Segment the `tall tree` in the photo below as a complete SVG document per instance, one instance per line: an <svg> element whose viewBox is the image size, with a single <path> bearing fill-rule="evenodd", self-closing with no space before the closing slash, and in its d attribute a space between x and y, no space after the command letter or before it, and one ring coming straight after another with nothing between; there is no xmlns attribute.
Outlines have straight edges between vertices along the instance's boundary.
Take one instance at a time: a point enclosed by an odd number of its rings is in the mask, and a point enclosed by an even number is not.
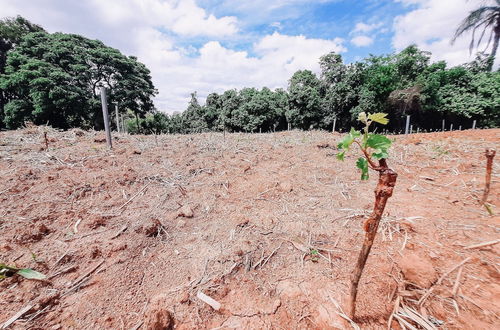
<svg viewBox="0 0 500 330"><path fill-rule="evenodd" d="M109 91L109 102L119 102L121 111L132 110L136 116L143 116L154 109L152 99L156 92L151 80L150 71L134 57L128 57L96 40L91 40L78 35L59 33L50 34L38 32L25 35L17 46L8 53L5 74L0 76L0 86L11 101L6 105L4 122L8 128L17 128L26 120L41 124L48 123L56 127L64 128L75 127L102 127L102 116L100 109L99 88L106 87Z"/></svg>
<svg viewBox="0 0 500 330"><path fill-rule="evenodd" d="M13 18L7 18L0 20L0 75L5 73L5 68L8 50L9 51L19 44L24 36L30 33L37 32L46 32L41 26L32 23L20 16ZM4 105L8 102L8 98L4 90L0 86L0 127L2 126L3 122Z"/></svg>
<svg viewBox="0 0 500 330"><path fill-rule="evenodd" d="M293 128L309 129L314 127L318 127L321 120L321 111L322 113L320 90L320 81L312 71L308 70L298 70L289 81L288 91L289 93L289 108L285 115L288 123L292 124Z"/></svg>
<svg viewBox="0 0 500 330"><path fill-rule="evenodd" d="M486 48L488 48L493 38L493 43L491 48L489 69L492 70L494 62L499 44L500 36L500 0L495 0L489 5L483 5L469 13L467 17L462 21L458 27L452 40L452 44L457 38L467 32L473 31L469 48L471 54L474 47L478 48L488 30L490 30ZM481 31L478 39L476 39L476 31Z"/></svg>

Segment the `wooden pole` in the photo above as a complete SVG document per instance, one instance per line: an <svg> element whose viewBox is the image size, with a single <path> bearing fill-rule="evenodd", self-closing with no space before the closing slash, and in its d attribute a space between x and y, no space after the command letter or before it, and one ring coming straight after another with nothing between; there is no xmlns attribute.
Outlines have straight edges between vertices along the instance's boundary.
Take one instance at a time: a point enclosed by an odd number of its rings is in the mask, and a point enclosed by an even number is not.
<svg viewBox="0 0 500 330"><path fill-rule="evenodd" d="M406 118L405 133L406 136L409 132L410 120L410 115L407 115Z"/></svg>
<svg viewBox="0 0 500 330"><path fill-rule="evenodd" d="M116 120L116 124L117 132L120 133L120 122L119 117L118 104L115 104L115 110Z"/></svg>
<svg viewBox="0 0 500 330"><path fill-rule="evenodd" d="M453 131L453 124L450 124L450 131Z"/></svg>
<svg viewBox="0 0 500 330"><path fill-rule="evenodd" d="M442 122L442 130L444 133L445 129L445 119L443 119Z"/></svg>
<svg viewBox="0 0 500 330"><path fill-rule="evenodd" d="M332 132L335 132L337 118L334 118L332 130Z"/></svg>
<svg viewBox="0 0 500 330"><path fill-rule="evenodd" d="M106 135L106 139L108 147L112 149L111 131L110 130L108 110L107 104L106 89L105 87L101 87L100 92L101 90L101 101L102 105L103 117Z"/></svg>
<svg viewBox="0 0 500 330"><path fill-rule="evenodd" d="M477 128L476 127L476 120L473 120L472 130L473 129Z"/></svg>

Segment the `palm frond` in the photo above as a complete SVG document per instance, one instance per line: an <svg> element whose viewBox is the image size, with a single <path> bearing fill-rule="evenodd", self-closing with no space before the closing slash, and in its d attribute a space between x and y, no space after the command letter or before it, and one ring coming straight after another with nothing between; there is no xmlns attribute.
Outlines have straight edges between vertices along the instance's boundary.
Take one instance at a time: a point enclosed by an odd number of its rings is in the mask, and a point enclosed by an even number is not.
<svg viewBox="0 0 500 330"><path fill-rule="evenodd" d="M452 45L456 40L457 38L466 32L474 28L483 24L497 15L500 10L500 7L494 7L488 6L486 7L482 7L470 12L468 16L464 19L458 27L452 40Z"/></svg>

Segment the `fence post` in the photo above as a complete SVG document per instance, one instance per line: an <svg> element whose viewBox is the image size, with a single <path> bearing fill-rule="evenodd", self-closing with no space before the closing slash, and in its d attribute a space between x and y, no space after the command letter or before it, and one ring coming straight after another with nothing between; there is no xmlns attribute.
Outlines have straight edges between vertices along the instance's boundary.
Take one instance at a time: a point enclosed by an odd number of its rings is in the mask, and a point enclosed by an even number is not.
<svg viewBox="0 0 500 330"><path fill-rule="evenodd" d="M453 124L450 124L450 131L454 130L453 129Z"/></svg>
<svg viewBox="0 0 500 330"><path fill-rule="evenodd" d="M419 132L419 127L417 127L417 135Z"/></svg>
<svg viewBox="0 0 500 330"><path fill-rule="evenodd" d="M477 128L476 127L476 120L473 120L472 130L473 129Z"/></svg>
<svg viewBox="0 0 500 330"><path fill-rule="evenodd" d="M120 124L118 108L118 104L116 102L115 107L116 123L117 132L120 133Z"/></svg>
<svg viewBox="0 0 500 330"><path fill-rule="evenodd" d="M100 91L101 93L101 101L102 105L103 117L106 135L106 139L108 147L112 150L112 145L111 134L109 124L109 120L108 109L107 104L106 89L105 87L101 87Z"/></svg>
<svg viewBox="0 0 500 330"><path fill-rule="evenodd" d="M409 131L410 121L410 115L407 115L406 118L405 133L405 135L407 135Z"/></svg>
<svg viewBox="0 0 500 330"><path fill-rule="evenodd" d="M459 130L461 131L462 130L462 126L460 124L459 126Z"/></svg>
<svg viewBox="0 0 500 330"><path fill-rule="evenodd" d="M445 119L443 119L442 122L442 130L444 133L445 129Z"/></svg>
<svg viewBox="0 0 500 330"><path fill-rule="evenodd" d="M337 118L334 118L332 130L332 133L335 132Z"/></svg>

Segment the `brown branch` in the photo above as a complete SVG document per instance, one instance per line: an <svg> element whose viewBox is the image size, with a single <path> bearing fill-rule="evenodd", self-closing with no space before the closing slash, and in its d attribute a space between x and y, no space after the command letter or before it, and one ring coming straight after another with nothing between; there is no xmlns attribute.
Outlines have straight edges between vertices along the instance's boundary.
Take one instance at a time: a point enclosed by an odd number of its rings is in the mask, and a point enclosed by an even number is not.
<svg viewBox="0 0 500 330"><path fill-rule="evenodd" d="M377 186L375 190L375 203L373 211L369 218L364 223L365 236L362 248L359 255L351 280L351 288L349 301L347 310L351 319L353 319L355 315L356 300L359 281L374 241L380 221L388 199L392 196L397 177L397 173L388 167L385 159L380 159L376 170L379 172L379 178Z"/></svg>
<svg viewBox="0 0 500 330"><path fill-rule="evenodd" d="M373 161L367 151L366 148L363 148L360 143L356 140L353 141L359 146L359 147L363 153L369 164L370 168L371 168L376 171L380 171L380 166L377 166Z"/></svg>
<svg viewBox="0 0 500 330"><path fill-rule="evenodd" d="M485 180L485 187L482 199L482 204L486 204L488 196L490 189L491 179L491 175L493 163L493 159L496 153L497 152L493 149L486 149L485 151L485 155L487 159L486 173Z"/></svg>

